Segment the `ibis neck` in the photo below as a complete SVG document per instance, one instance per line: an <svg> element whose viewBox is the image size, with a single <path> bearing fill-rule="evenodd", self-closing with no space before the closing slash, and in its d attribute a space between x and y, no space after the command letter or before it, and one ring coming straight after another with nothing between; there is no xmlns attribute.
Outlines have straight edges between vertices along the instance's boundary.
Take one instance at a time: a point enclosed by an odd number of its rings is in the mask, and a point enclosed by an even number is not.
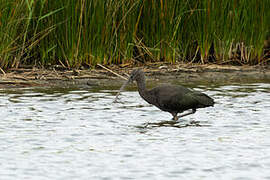
<svg viewBox="0 0 270 180"><path fill-rule="evenodd" d="M147 101L148 99L148 95L149 97L148 92L146 88L145 79L143 76L142 78L141 78L138 80L137 81L138 90L141 97Z"/></svg>

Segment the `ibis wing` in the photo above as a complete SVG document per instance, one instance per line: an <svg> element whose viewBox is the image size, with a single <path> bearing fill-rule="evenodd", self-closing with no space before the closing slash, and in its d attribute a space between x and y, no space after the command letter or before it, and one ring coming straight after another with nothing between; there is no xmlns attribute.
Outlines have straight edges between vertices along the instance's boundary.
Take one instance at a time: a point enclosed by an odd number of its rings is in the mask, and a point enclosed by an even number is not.
<svg viewBox="0 0 270 180"><path fill-rule="evenodd" d="M182 86L170 86L166 85L168 86L160 86L150 90L151 95L152 93L153 101L154 102L150 104L154 104L162 110L171 112L174 111L179 112L184 111L189 109L193 109L206 107L215 105L214 104L214 102L212 98L203 93L191 90Z"/></svg>
<svg viewBox="0 0 270 180"><path fill-rule="evenodd" d="M200 92L194 91L193 93L192 91L192 95L191 93L192 98L196 99L197 103L197 108L201 108L211 106L215 105L214 104L214 100L212 98L205 94Z"/></svg>
<svg viewBox="0 0 270 180"><path fill-rule="evenodd" d="M176 94L176 95L171 97L170 102L166 107L175 111L180 111L178 112L184 111L189 109L193 109L196 108L197 102L198 101L194 98L193 97L190 92L189 93L183 94Z"/></svg>
<svg viewBox="0 0 270 180"><path fill-rule="evenodd" d="M162 110L171 112L172 111L183 111L192 108L196 103L196 99L192 98L193 97L188 94L192 93L192 91L182 86L170 86L166 85L168 86L160 86L153 89L149 91L155 99L152 104L156 105L158 107Z"/></svg>

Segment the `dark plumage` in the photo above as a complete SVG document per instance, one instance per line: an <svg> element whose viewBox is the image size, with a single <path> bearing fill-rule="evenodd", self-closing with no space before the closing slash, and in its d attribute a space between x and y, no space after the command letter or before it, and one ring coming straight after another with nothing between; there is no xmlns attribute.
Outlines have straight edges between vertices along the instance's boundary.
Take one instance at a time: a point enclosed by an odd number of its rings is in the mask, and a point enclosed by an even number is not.
<svg viewBox="0 0 270 180"><path fill-rule="evenodd" d="M144 72L140 69L136 69L132 71L132 72L128 81L121 87L120 91L130 82L135 80L137 83L139 93L142 98L150 104L154 105L163 111L168 112L172 114L174 120L178 120L179 117L182 117L196 112L196 109L201 108L209 107L214 105L214 100L208 96L206 94L189 89L182 86L172 85L162 85L149 90L146 89ZM177 116L178 113L182 113L184 111L191 109L193 111ZM118 96L117 94L116 100Z"/></svg>

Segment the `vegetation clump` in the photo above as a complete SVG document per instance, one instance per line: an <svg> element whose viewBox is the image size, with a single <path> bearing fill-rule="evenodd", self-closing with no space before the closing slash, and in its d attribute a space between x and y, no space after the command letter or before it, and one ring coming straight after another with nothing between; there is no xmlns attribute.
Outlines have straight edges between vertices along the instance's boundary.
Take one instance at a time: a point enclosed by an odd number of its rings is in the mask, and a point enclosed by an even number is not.
<svg viewBox="0 0 270 180"><path fill-rule="evenodd" d="M1 0L0 5L0 67L4 69L11 67L15 68L25 65L38 66L61 65L68 68L77 67L84 65L94 66L98 63L103 64L115 64L135 62L164 61L173 63L177 61L184 61L197 63L240 64L255 64L268 63L270 56L269 28L270 10L270 1L254 0L222 0L218 1L204 0L195 1L191 0L161 0L157 1L141 0L48 0Z"/></svg>

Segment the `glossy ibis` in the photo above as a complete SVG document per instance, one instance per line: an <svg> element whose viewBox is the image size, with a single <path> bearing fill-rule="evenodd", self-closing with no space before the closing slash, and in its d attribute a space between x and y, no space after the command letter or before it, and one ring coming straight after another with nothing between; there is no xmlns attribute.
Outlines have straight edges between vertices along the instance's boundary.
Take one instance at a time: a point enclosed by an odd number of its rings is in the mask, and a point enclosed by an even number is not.
<svg viewBox="0 0 270 180"><path fill-rule="evenodd" d="M146 89L145 77L144 72L140 69L136 69L132 71L132 72L128 80L124 83L120 89L118 94L116 96L115 101L116 101L120 93L125 87L129 82L133 82L135 80L137 83L138 90L141 97L150 104L154 105L160 109L160 110L168 112L172 114L174 120L178 120L178 118L195 113L197 108L203 108L215 105L214 104L214 100L206 94L196 91L187 88L179 85L162 85L149 90ZM179 116L176 115L190 109L192 110Z"/></svg>

